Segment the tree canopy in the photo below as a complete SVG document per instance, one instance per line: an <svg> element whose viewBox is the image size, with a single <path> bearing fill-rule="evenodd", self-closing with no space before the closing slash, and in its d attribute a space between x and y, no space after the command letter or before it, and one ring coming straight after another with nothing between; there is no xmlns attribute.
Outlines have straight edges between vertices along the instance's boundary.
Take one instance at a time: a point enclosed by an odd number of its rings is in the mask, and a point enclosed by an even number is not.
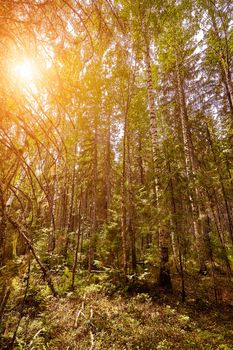
<svg viewBox="0 0 233 350"><path fill-rule="evenodd" d="M194 279L200 288L205 288L209 298L217 302L224 301L224 291L232 291L233 237L233 40L233 3L229 0L169 0L164 1L130 0L8 0L2 2L0 8L0 231L0 268L1 290L0 307L1 333L6 332L7 308L14 298L22 296L25 286L24 275L32 276L26 287L24 306L29 289L37 288L35 280L39 278L40 289L47 288L54 296L79 289L81 281L91 275L104 273L114 285L160 287L164 291L178 291L183 302L191 292ZM12 350L17 337L17 321L11 343Z"/></svg>

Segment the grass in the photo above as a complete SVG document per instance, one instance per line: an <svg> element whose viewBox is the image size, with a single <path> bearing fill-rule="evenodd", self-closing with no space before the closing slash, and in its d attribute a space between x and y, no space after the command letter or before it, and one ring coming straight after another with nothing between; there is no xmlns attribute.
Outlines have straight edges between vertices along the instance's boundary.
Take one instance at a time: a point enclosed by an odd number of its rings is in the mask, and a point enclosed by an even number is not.
<svg viewBox="0 0 233 350"><path fill-rule="evenodd" d="M182 304L173 296L161 296L156 300L152 299L147 293L142 293L131 296L116 294L109 296L97 290L95 285L91 285L85 290L74 293L70 293L59 299L48 296L44 296L37 304L37 313L32 302L28 301L20 324L14 349L35 350L137 350L196 349L218 349L226 350L233 349L232 342L233 336L231 307L214 307L199 301ZM8 325L8 336L10 336L9 327L13 326L15 320L11 320L11 324Z"/></svg>
<svg viewBox="0 0 233 350"><path fill-rule="evenodd" d="M228 295L221 298L217 304L214 300L213 286L207 278L194 281L193 277L187 283L187 301L182 304L179 289L179 280L173 279L174 292L169 294L155 286L141 281L119 285L113 284L107 275L102 274L84 275L76 281L76 288L74 292L69 291L70 287L70 274L66 270L55 282L60 295L59 299L52 297L49 288L42 280L38 280L36 272L32 274L31 281L22 313L22 297L23 293L22 282L19 278L15 279L13 291L4 317L3 334L0 345L0 349L9 350L9 346L21 315L17 336L14 345L14 350L165 350L172 349L183 350L188 349L199 350L228 350L233 349L233 310L230 288ZM218 287L218 296L222 288L226 292L228 287L219 280Z"/></svg>

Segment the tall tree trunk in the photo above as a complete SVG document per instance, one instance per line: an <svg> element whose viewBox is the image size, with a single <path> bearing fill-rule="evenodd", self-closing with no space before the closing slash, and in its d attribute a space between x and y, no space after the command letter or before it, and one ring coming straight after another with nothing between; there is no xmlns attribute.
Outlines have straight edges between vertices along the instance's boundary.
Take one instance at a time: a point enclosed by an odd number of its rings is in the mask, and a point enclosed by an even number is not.
<svg viewBox="0 0 233 350"><path fill-rule="evenodd" d="M158 156L159 152L158 137L157 123L154 96L152 77L151 65L150 50L150 45L148 40L146 37L145 42L146 47L145 58L147 77L147 82L148 102L150 121L150 130L152 141L153 160L154 164L155 172L155 189L156 207L158 213L159 207L159 185L158 176L159 172L158 165ZM169 289L172 287L171 282L169 263L169 235L167 229L162 229L162 227L158 227L159 235L160 261L159 283L161 286Z"/></svg>
<svg viewBox="0 0 233 350"><path fill-rule="evenodd" d="M212 140L210 132L208 126L207 127L207 138L213 155L214 161L215 164L217 169L219 181L223 198L224 203L227 216L228 226L229 231L231 240L233 244L233 225L231 213L231 209L227 199L226 191L222 174L220 167L218 163L217 157Z"/></svg>
<svg viewBox="0 0 233 350"><path fill-rule="evenodd" d="M127 97L127 103L125 112L124 125L123 145L122 164L122 190L121 188L122 195L121 208L122 212L121 221L121 228L122 250L122 259L123 271L125 277L127 274L127 239L126 235L127 231L127 187L126 189L127 175L126 157L127 151L127 143L128 121L128 109L129 97Z"/></svg>
<svg viewBox="0 0 233 350"><path fill-rule="evenodd" d="M69 237L69 233L73 231L73 212L74 204L75 186L75 181L76 173L75 168L75 164L74 162L72 169L71 188L71 194L69 203L69 207L67 211L68 213L68 219L66 227L66 237L64 249L64 256L65 260L67 259L67 255L68 251L70 238ZM76 146L75 144L75 148L76 150Z"/></svg>
<svg viewBox="0 0 233 350"><path fill-rule="evenodd" d="M73 265L72 272L72 281L71 286L72 290L74 290L75 276L77 268L78 260L78 254L80 243L81 234L82 224L82 187L81 190L79 203L78 214L78 224L76 241L75 252Z"/></svg>
<svg viewBox="0 0 233 350"><path fill-rule="evenodd" d="M128 224L127 231L128 231L131 242L131 269L133 274L136 274L137 270L136 246L136 238L134 222L134 203L133 192L132 179L131 158L131 151L130 147L131 143L129 125L126 130L127 131L126 135L127 147L127 196L128 218Z"/></svg>
<svg viewBox="0 0 233 350"><path fill-rule="evenodd" d="M49 199L50 203L49 208L50 206L50 231L48 239L48 251L50 252L54 251L56 244L56 235L55 237L56 225L55 221L56 213L56 203L58 196L58 189L59 183L58 175L59 159L57 159L55 163L55 171L54 178L53 189Z"/></svg>
<svg viewBox="0 0 233 350"><path fill-rule="evenodd" d="M92 201L91 222L90 238L89 243L89 253L88 270L90 273L93 266L95 250L96 231L97 227L97 187L98 165L98 121L97 116L95 116L94 125L95 129L94 131L93 158L93 164L92 185Z"/></svg>
<svg viewBox="0 0 233 350"><path fill-rule="evenodd" d="M218 48L220 51L218 59L220 71L220 76L222 77L222 81L225 87L227 99L229 104L229 107L231 115L231 121L233 125L233 90L232 73L230 69L229 48L229 44L228 39L225 32L225 39L224 41L226 46L224 49L223 44L223 42L221 36L219 32L218 26L216 21L215 10L213 9L213 5L212 1L210 2L209 3L209 7L210 6L208 10L210 18L211 18L212 26L213 30L215 34L215 38L217 41Z"/></svg>
<svg viewBox="0 0 233 350"><path fill-rule="evenodd" d="M214 209L214 205L211 200L209 193L208 194L209 203L211 210L212 214L214 219L215 225L218 235L221 247L223 259L226 265L226 269L229 280L230 280L232 275L232 271L229 258L227 253L227 249L223 238L223 230L220 217L218 207L217 210L217 214Z"/></svg>
<svg viewBox="0 0 233 350"><path fill-rule="evenodd" d="M0 267L4 266L5 262L5 258L6 252L5 250L6 246L6 208L4 194L3 190L3 186L1 180L0 181Z"/></svg>
<svg viewBox="0 0 233 350"><path fill-rule="evenodd" d="M144 170L143 166L142 149L142 143L140 131L138 131L138 161L139 172L140 184L143 185L144 185Z"/></svg>
<svg viewBox="0 0 233 350"><path fill-rule="evenodd" d="M184 268L182 252L181 238L181 234L182 230L179 223L178 218L177 207L175 198L174 189L173 178L171 177L169 182L170 192L170 196L172 211L173 216L172 218L175 234L175 236L177 240L178 248L178 257L180 270L181 282L181 289L182 301L185 301L185 295L186 297L185 288ZM168 159L167 165L169 173L171 173L171 165ZM175 252L176 250L176 245L174 248Z"/></svg>
<svg viewBox="0 0 233 350"><path fill-rule="evenodd" d="M206 215L205 213L201 213L200 202L201 200L199 191L196 185L191 189L190 183L193 179L197 172L198 166L195 156L188 116L186 104L186 99L185 95L184 84L181 74L181 69L179 61L179 56L177 46L174 51L176 63L176 78L177 82L179 103L180 111L180 115L182 130L184 152L185 162L185 168L186 174L189 184L188 189L188 193L190 204L193 222L193 230L196 243L196 249L200 266L200 272L204 272L206 269L206 251L205 247L203 234L199 220L200 217Z"/></svg>
<svg viewBox="0 0 233 350"><path fill-rule="evenodd" d="M107 124L106 143L106 149L105 168L105 213L106 222L108 222L109 216L109 211L111 199L111 126L110 115L108 115Z"/></svg>

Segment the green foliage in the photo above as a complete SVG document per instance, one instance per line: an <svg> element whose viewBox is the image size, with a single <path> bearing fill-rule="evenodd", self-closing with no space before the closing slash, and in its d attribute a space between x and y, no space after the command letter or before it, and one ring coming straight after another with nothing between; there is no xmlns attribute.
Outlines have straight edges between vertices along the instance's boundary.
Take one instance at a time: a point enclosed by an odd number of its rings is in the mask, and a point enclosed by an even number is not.
<svg viewBox="0 0 233 350"><path fill-rule="evenodd" d="M25 315L21 323L16 343L15 349L30 349L34 348L58 350L66 346L68 342L75 350L88 348L93 341L96 349L107 350L114 349L118 350L133 349L145 350L170 349L212 349L217 348L226 350L231 349L230 336L222 333L224 325L219 318L222 312L210 315L205 320L205 313L192 315L188 307L171 305L164 306L154 303L147 294L137 295L129 300L121 296L116 296L109 298L97 290L87 289L77 296L70 294L65 298L57 299L46 299L46 309L39 313L32 316ZM25 329L27 329L27 334L25 337Z"/></svg>
<svg viewBox="0 0 233 350"><path fill-rule="evenodd" d="M200 318L191 308L170 303L180 292L183 281L186 297L196 301L195 309L207 311L213 299L217 303L232 303L233 227L233 179L232 134L233 128L232 83L233 41L232 19L233 7L231 0L192 0L52 1L26 1L4 1L0 10L1 69L0 94L0 318L4 349L8 349L15 333L15 349L142 349L229 349L232 332L227 330L228 322L221 324L216 315L209 315L210 320L200 311ZM165 266L171 275L175 296L168 296L155 285ZM34 76L19 78L16 67L24 59L36 67ZM60 298L51 297L51 284L55 286ZM30 254L31 264L28 278L28 259Z"/></svg>

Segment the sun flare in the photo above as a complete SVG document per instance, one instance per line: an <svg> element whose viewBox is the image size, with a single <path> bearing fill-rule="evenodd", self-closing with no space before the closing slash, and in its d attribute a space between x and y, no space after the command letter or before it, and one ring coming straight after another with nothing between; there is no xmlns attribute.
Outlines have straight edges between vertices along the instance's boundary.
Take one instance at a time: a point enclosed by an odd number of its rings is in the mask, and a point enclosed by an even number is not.
<svg viewBox="0 0 233 350"><path fill-rule="evenodd" d="M19 63L15 66L15 71L18 77L19 78L24 81L28 82L32 81L35 77L36 73L36 71L35 67L31 61L27 60L24 61Z"/></svg>

